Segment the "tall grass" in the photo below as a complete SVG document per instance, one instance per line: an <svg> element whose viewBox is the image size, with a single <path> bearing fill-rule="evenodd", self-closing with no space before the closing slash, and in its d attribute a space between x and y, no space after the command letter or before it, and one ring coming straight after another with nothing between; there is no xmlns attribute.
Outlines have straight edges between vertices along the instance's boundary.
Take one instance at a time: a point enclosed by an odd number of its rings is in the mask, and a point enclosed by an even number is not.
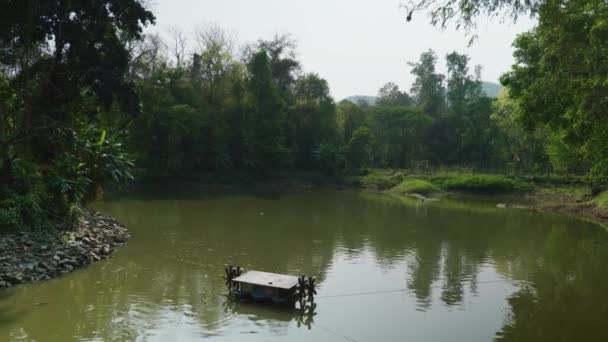
<svg viewBox="0 0 608 342"><path fill-rule="evenodd" d="M392 192L403 194L406 193L415 193L423 195L427 195L432 193L441 192L440 188L433 184L427 181L418 179L405 179L398 185L392 188L391 191Z"/></svg>
<svg viewBox="0 0 608 342"><path fill-rule="evenodd" d="M529 190L530 186L528 184L499 175L461 175L455 177L439 181L442 188L446 190L471 192L480 193L502 193Z"/></svg>

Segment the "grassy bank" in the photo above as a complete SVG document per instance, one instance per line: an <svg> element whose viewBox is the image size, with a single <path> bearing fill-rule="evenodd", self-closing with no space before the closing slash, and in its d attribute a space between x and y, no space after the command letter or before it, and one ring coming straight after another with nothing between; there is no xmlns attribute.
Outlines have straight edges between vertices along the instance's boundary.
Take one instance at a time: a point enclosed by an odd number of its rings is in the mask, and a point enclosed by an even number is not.
<svg viewBox="0 0 608 342"><path fill-rule="evenodd" d="M404 179L401 183L391 188L391 192L403 194L410 194L414 193L424 195L428 195L442 191L441 189L428 181L419 179Z"/></svg>
<svg viewBox="0 0 608 342"><path fill-rule="evenodd" d="M502 193L525 192L533 188L529 183L517 178L502 175L480 174L475 174L453 171L440 172L435 174L428 175L420 174L411 174L403 171L376 169L363 176L350 176L350 184L378 190L389 190L394 192L409 193L417 193L424 194L442 192L463 192L489 194Z"/></svg>
<svg viewBox="0 0 608 342"><path fill-rule="evenodd" d="M540 210L556 211L589 217L608 225L608 191L593 197L591 187L582 177L541 176L514 176L491 174L477 174L467 170L446 170L429 174L410 173L406 170L372 169L365 173L354 175L328 176L318 172L297 172L275 173L259 177L236 174L218 174L203 175L190 179L168 180L134 183L127 191L112 192L111 198L117 195L122 198L132 195L153 194L161 194L198 197L230 193L275 193L296 192L313 189L350 189L354 188L385 192L397 195L419 195L423 198L442 197L447 194L456 193L479 195L506 195L511 204L529 207Z"/></svg>
<svg viewBox="0 0 608 342"><path fill-rule="evenodd" d="M345 183L358 187L379 191L384 191L396 194L418 194L424 196L436 196L448 193L465 193L479 195L509 195L517 205L518 198L530 208L537 210L554 211L591 218L603 224L608 226L608 191L593 195L592 186L584 177L572 176L514 176L491 174L476 174L467 170L447 170L429 174L422 174L412 173L402 170L375 169L364 175L346 177Z"/></svg>

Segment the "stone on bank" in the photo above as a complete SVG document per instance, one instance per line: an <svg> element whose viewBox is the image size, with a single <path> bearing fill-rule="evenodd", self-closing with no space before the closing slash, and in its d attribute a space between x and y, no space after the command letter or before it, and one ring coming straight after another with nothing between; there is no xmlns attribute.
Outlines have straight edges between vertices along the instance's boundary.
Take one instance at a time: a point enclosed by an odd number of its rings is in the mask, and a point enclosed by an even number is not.
<svg viewBox="0 0 608 342"><path fill-rule="evenodd" d="M78 268L109 257L117 247L127 242L130 236L126 228L111 217L104 216L94 211L87 211L85 217L80 225L72 230L47 233L42 236L38 233L31 231L24 231L0 236L0 288L8 288L22 283L43 281L71 272Z"/></svg>

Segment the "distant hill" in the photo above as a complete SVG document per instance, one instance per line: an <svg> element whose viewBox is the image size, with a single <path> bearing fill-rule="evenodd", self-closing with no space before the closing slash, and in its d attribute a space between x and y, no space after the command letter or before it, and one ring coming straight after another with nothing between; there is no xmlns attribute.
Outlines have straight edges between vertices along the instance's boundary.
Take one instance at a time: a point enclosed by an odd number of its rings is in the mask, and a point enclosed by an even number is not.
<svg viewBox="0 0 608 342"><path fill-rule="evenodd" d="M498 95L503 88L503 86L499 84L496 83L483 81L482 84L482 91L489 97L494 98L498 97Z"/></svg>
<svg viewBox="0 0 608 342"><path fill-rule="evenodd" d="M367 104L371 106L375 105L377 99L378 98L374 96L354 95L356 96L351 96L344 99L358 105L362 102Z"/></svg>

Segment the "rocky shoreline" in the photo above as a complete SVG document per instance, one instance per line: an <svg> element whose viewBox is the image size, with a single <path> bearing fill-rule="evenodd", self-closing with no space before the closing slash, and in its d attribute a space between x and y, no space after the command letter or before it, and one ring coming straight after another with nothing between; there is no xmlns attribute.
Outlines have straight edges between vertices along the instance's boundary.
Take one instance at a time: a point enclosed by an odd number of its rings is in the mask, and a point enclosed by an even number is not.
<svg viewBox="0 0 608 342"><path fill-rule="evenodd" d="M126 228L114 219L89 210L78 226L71 230L66 230L50 232L21 231L0 236L0 289L14 286L23 283L44 281L73 271L78 268L109 257L117 247L126 243L130 236Z"/></svg>

